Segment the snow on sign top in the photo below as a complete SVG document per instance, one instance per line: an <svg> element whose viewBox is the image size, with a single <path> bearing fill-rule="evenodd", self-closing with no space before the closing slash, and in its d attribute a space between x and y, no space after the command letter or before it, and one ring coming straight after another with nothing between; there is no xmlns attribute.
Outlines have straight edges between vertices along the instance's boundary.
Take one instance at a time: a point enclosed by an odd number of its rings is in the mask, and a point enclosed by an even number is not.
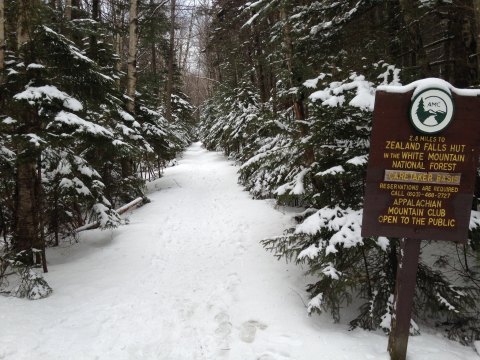
<svg viewBox="0 0 480 360"><path fill-rule="evenodd" d="M392 86L384 85L377 87L377 91L384 91L390 93L407 93L413 90L412 99L416 97L420 93L427 89L434 88L439 89L444 91L450 95L454 93L461 96L480 96L480 89L460 89L456 88L449 83L444 80L436 78L428 78L416 81L404 86Z"/></svg>

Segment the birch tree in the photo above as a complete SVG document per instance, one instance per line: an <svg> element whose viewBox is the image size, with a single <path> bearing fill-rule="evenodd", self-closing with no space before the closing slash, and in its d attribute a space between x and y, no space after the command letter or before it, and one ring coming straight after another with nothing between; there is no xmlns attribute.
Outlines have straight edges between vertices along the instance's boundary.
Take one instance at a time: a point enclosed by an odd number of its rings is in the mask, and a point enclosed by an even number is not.
<svg viewBox="0 0 480 360"><path fill-rule="evenodd" d="M129 39L127 67L127 96L129 97L127 105L128 110L132 113L135 113L135 97L137 77L137 71L136 67L137 57L138 31L138 15L137 11L138 5L138 0L130 0L129 21Z"/></svg>
<svg viewBox="0 0 480 360"><path fill-rule="evenodd" d="M171 99L173 91L174 66L175 58L175 28L176 0L171 0L170 15L171 21L170 28L170 32L168 60L168 75L166 88L165 101L166 117L168 121L172 122L172 108Z"/></svg>

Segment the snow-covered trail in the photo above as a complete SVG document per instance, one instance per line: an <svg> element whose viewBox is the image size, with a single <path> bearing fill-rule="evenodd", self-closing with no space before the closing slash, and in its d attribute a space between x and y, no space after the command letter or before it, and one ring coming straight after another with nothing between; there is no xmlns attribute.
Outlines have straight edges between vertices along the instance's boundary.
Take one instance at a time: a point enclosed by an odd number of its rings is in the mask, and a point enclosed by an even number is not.
<svg viewBox="0 0 480 360"><path fill-rule="evenodd" d="M150 184L152 202L128 215L131 223L113 231L92 231L82 234L79 243L49 251L49 273L45 276L54 289L53 295L45 300L33 301L0 297L0 359L116 359L189 360L336 360L389 359L386 350L387 339L382 333L357 330L348 333L346 325L333 325L329 315L309 318L302 302L304 283L300 269L277 261L259 245L259 240L279 233L290 224L290 217L274 209L271 201L254 201L236 183L237 169L219 154L205 151L199 143L190 146L177 166L167 169L164 177ZM410 339L409 360L480 360L473 350L432 334Z"/></svg>

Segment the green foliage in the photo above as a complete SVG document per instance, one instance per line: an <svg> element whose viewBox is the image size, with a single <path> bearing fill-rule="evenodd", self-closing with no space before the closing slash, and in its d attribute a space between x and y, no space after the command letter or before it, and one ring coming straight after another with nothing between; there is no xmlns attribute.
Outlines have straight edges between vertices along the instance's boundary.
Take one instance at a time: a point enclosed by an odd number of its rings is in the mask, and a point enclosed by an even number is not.
<svg viewBox="0 0 480 360"><path fill-rule="evenodd" d="M304 206L307 210L296 217L299 224L278 237L264 240L263 244L277 256L303 265L313 280L307 289L310 295L309 312L331 311L334 320L339 320L342 307L361 302L359 310L351 321L351 326L389 331L398 254L398 240L382 238L361 238L360 231L374 96L377 85L400 85L400 67L404 83L417 80L420 74L452 77L459 75L461 82L476 72L465 68L447 52L440 55L440 48L415 48L418 44L435 39L444 45L462 47L446 38L459 39L470 33L464 28L454 36L451 32L462 17L469 23L467 11L458 16L459 4L448 2L424 1L413 4L408 14L400 2L372 0L330 1L279 0L254 2L227 0L217 0L207 48L210 72L222 83L217 87L218 95L206 104L202 113L202 138L208 148L220 150L240 161L240 181L256 197L275 197L280 204ZM463 248L463 256L440 256L438 261L426 256L420 265L415 313L417 320L441 327L451 338L470 343L478 333L479 304L477 298L480 287L478 265L480 215L473 210L469 245ZM236 130L244 123L245 113L251 114L253 130L245 131L240 142ZM248 89L250 99L256 99L250 112L241 109L243 89ZM450 273L440 273L438 266L441 262L452 268ZM452 62L438 62L439 55Z"/></svg>
<svg viewBox="0 0 480 360"><path fill-rule="evenodd" d="M397 240L382 238L361 238L361 227L364 190L371 129L374 94L377 85L399 84L399 69L380 61L365 69L365 76L353 72L341 79L341 72L335 77L327 71L295 88L295 95L310 99L305 106L309 115L303 120L296 119L291 109L274 112L272 104L260 104L253 88L247 97L255 106L246 112L241 89L230 92L226 89L222 90L218 100L212 100L204 107L202 126L203 139L207 147L224 151L241 161L240 180L255 197L275 197L281 204L302 205L308 209L296 217L299 224L277 237L263 240L262 244L276 256L301 265L312 280L307 289L311 299L308 304L308 313L330 312L335 321L339 321L344 308L354 303L360 304L354 317L349 319L351 326L372 330L379 328L389 332L393 306L393 298L399 249ZM440 272L431 261L422 261L418 275L415 314L417 320L441 327L449 337L468 343L473 340L478 328L472 325L478 317L478 302L479 288L468 282L459 284ZM238 147L237 129L243 129L247 115L251 119L263 119L250 122L254 131L245 131L245 146ZM314 153L314 162L304 162L309 149ZM293 90L285 88L282 98L288 99ZM418 329L412 325L411 333L418 333Z"/></svg>
<svg viewBox="0 0 480 360"><path fill-rule="evenodd" d="M59 194L49 194L48 190L61 188L65 194L76 195L70 202L76 206L85 207L101 220L101 225L114 226L120 221L117 214L111 210L111 203L104 197L103 190L104 186L95 170L91 169L85 158L79 157L72 161L76 152L85 156L101 143L114 141L114 135L108 125L104 126L94 122L92 115L93 99L102 99L113 81L102 74L94 62L88 58L69 40L45 26L39 26L30 42L23 46L21 56L24 61L11 61L7 87L11 92L20 91L12 96L12 101L6 106L6 113L10 119L19 118L8 122L8 132L14 142L21 143L24 149L23 157L37 157L43 152L41 167L46 172L58 171L61 176L55 175L44 189L46 199L57 198ZM81 166L81 170L88 171L89 176L83 176L78 172L73 172L73 164ZM32 119L25 129L22 125L25 115ZM90 85L90 89L82 85L86 82ZM49 179L48 174L44 174L45 179ZM66 61L71 65L65 67Z"/></svg>
<svg viewBox="0 0 480 360"><path fill-rule="evenodd" d="M262 106L259 99L259 95L252 90L247 84L242 83L239 87L227 92L221 90L204 105L202 113L203 117L203 122L200 129L201 136L205 146L210 149L218 149L223 148L231 157L239 160L243 154L245 147L255 141L259 134L265 127L265 118L262 116L268 116L266 111L264 115L260 110Z"/></svg>
<svg viewBox="0 0 480 360"><path fill-rule="evenodd" d="M122 31L116 24L92 21L84 11L75 11L72 21L65 21L62 11L52 9L43 2L32 2L29 12L29 41L17 50L14 32L18 18L17 0L6 4L6 27L9 38L7 42L5 69L0 78L0 170L2 174L0 181L0 234L3 239L2 254L11 254L14 247L12 240L15 229L17 179L15 175L19 164L31 163L37 172L38 193L39 229L46 244L58 246L59 240L87 222L97 222L102 229L120 225L120 219L114 208L144 194L145 169L159 177L166 164L189 144L193 135L193 109L187 97L177 91L173 99L175 123L168 123L163 116L162 102L159 96L160 80L153 83L139 81L139 88L148 95L137 94L135 114L128 112L122 88L125 73L118 70L119 55L115 53L112 44L112 31ZM155 17L144 17L141 26L146 35L141 39L142 46L156 46L155 42L166 30L165 23L155 23L160 18L166 18L161 8Z"/></svg>
<svg viewBox="0 0 480 360"><path fill-rule="evenodd" d="M309 109L307 137L291 140L296 144L298 160L296 164L288 159L281 165L289 170L289 174L275 191L280 200L291 197L300 197L303 204L312 207L298 218L302 223L282 236L266 240L262 244L277 255L307 266L307 273L319 279L307 287L312 299L309 304L309 313L330 310L335 320L339 321L341 307L350 304L356 295L365 296L370 307L362 306L361 314L371 308L370 322L357 318L354 323L370 329L378 327L385 312L387 302L392 291L393 281L382 278L388 269L388 263L379 261L375 267L371 260L387 258L385 251L373 239L362 239L360 235L361 217L365 168L368 150L368 140L371 124L371 103L373 99L373 85L363 77L354 74L342 82L325 82L326 88L312 94ZM300 162L306 146L313 146L316 160L308 167L302 167ZM322 81L327 77L323 74L313 81Z"/></svg>
<svg viewBox="0 0 480 360"><path fill-rule="evenodd" d="M25 258L35 256L35 254L41 250L33 249L29 252L25 251L14 255L10 254L6 256L0 256L0 294L8 295L31 300L38 300L48 297L53 291L41 274L36 271L32 267L25 264Z"/></svg>

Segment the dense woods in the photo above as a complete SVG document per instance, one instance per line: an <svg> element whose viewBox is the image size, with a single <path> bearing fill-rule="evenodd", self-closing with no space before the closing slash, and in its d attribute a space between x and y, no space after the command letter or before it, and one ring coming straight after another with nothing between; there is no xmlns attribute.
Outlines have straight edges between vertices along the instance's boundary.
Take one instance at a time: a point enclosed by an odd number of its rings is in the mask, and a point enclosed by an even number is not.
<svg viewBox="0 0 480 360"><path fill-rule="evenodd" d="M190 143L199 138L207 149L221 151L239 164L239 181L256 199L275 198L279 204L304 208L294 228L278 230L279 236L261 242L275 257L301 264L309 276L307 313L330 312L335 322L347 315L352 328L390 331L399 245L398 239L360 237L366 168L376 87L403 84L429 77L443 78L458 88L478 87L480 80L480 0L260 0L252 2L243 0L184 1L176 0L0 0L0 293L35 299L47 296L52 290L35 268L49 271L45 248L74 240L77 232L90 224L107 230L123 223L117 208L140 197L146 202L145 182L160 177L164 168ZM414 316L416 322L440 328L449 337L466 344L480 338L480 213L476 211L480 190L477 185L468 244L424 242L417 281ZM416 323L412 322L411 333L420 331Z"/></svg>
<svg viewBox="0 0 480 360"><path fill-rule="evenodd" d="M144 183L161 175L162 170L193 138L194 108L184 89L177 48L166 45L176 41L181 18L192 14L181 14L167 1L94 0L90 1L71 0L59 1L28 0L6 1L0 2L0 160L0 233L2 237L0 264L0 289L32 298L42 297L50 291L47 284L36 286L42 277L32 275L31 266L40 266L47 272L45 247L58 245L62 239L75 237L76 229L90 223L105 228L115 227L122 222L116 209L138 197L145 197ZM16 289L9 286L6 274L19 274L22 286Z"/></svg>
<svg viewBox="0 0 480 360"><path fill-rule="evenodd" d="M298 226L280 231L278 237L264 240L262 244L276 256L303 265L310 279L308 313L329 311L337 322L345 312L352 326L389 331L398 255L398 239L364 238L360 235L365 177L375 91L378 85L397 85L428 77L440 77L461 88L478 86L479 81L478 40L480 26L478 2L458 0L442 1L414 0L382 1L255 1L222 0L214 2L208 42L205 47L206 66L214 91L202 109L201 134L207 148L221 150L240 163L240 180L255 198L275 198L282 204L303 206L306 210L296 217ZM418 275L414 314L415 321L442 328L448 336L467 344L478 338L480 281L479 266L478 212L473 211L468 245L424 242ZM411 333L419 332L417 325L412 322Z"/></svg>

